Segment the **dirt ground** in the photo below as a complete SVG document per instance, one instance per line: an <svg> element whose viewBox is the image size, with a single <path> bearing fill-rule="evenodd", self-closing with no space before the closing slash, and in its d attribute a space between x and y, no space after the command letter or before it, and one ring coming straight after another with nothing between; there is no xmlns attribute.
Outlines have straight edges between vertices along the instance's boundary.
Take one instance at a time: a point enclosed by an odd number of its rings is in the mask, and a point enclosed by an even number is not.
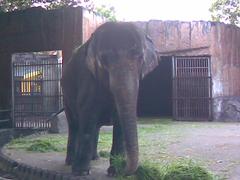
<svg viewBox="0 0 240 180"><path fill-rule="evenodd" d="M174 141L168 145L166 151L168 154L168 156L177 157L188 157L199 161L208 166L209 169L222 178L220 179L239 180L240 178L240 123L204 123L201 127L201 122L199 127L189 128L184 128L184 136L181 136L178 141ZM65 153L31 153L23 151L10 150L4 148L3 151L5 154L18 161L23 162L29 165L62 172L70 173L70 168L64 165ZM112 179L106 176L106 170L108 166L108 159L100 159L100 160L92 162L92 173L90 177L93 179L102 180ZM164 133L163 136L167 136Z"/></svg>
<svg viewBox="0 0 240 180"><path fill-rule="evenodd" d="M43 169L45 169L57 171L63 173L68 173L72 172L70 166L66 166L64 163L65 157L65 153L58 153L53 152L47 153L30 153L25 151L4 149L3 152L13 159L17 160L16 161L31 165L31 166L35 167L39 167ZM92 166L91 173L89 177L89 179L94 180L109 180L114 179L109 177L108 178L106 171L108 167L108 160L102 158L96 161L92 161ZM0 179L1 180L1 176Z"/></svg>
<svg viewBox="0 0 240 180"><path fill-rule="evenodd" d="M188 129L185 136L179 141L175 144L171 144L168 148L170 154L174 156L183 157L188 157L196 159L205 164L214 172L222 178L232 180L240 180L240 123L218 123L212 126L212 125L202 128L192 130Z"/></svg>

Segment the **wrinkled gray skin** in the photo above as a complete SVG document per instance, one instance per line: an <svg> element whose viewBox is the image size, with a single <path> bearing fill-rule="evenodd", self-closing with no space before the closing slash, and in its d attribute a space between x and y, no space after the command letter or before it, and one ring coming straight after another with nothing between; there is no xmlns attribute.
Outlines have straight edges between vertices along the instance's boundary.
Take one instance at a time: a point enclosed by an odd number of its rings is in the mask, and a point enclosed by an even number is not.
<svg viewBox="0 0 240 180"><path fill-rule="evenodd" d="M107 22L99 27L93 34L89 40L75 51L72 58L64 67L62 80L62 84L64 100L64 106L69 126L69 131L66 164L71 164L73 173L79 175L84 175L90 172L90 159L97 159L97 145L99 128L103 125L113 124L113 139L111 155L126 155L126 161L125 174L130 175L134 173L138 166L138 156L137 117L136 113L139 84L139 80L156 67L158 63L155 48L151 40L133 24L125 22ZM112 160L110 158L110 166L107 173L112 176L116 173L114 168L111 164Z"/></svg>

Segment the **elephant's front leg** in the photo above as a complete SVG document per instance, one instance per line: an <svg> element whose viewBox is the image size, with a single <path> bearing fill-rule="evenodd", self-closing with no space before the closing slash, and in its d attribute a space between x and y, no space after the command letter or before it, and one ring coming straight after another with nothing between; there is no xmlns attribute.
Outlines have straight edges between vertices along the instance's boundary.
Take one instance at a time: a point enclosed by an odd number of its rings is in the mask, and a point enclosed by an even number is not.
<svg viewBox="0 0 240 180"><path fill-rule="evenodd" d="M110 165L108 169L108 175L111 176L115 176L117 173L115 167L113 165L113 161L114 157L119 156L120 156L124 157L125 155L124 141L123 136L123 130L121 125L117 117L115 120L114 118L113 133L113 139L111 151L110 161Z"/></svg>
<svg viewBox="0 0 240 180"><path fill-rule="evenodd" d="M93 150L94 149L93 142L95 140L96 130L97 118L95 113L91 111L90 114L88 114L81 117L82 121L80 121L79 126L78 137L79 139L76 146L73 164L72 165L72 170L73 174L78 175L86 175L90 173L90 162L92 158Z"/></svg>
<svg viewBox="0 0 240 180"><path fill-rule="evenodd" d="M71 165L74 158L75 151L75 147L77 142L77 136L78 128L77 123L75 118L74 120L74 115L70 108L65 104L65 112L68 122L68 138L67 151L65 163L68 165Z"/></svg>
<svg viewBox="0 0 240 180"><path fill-rule="evenodd" d="M77 140L77 131L76 126L71 126L71 128L69 128L68 136L67 151L66 157L65 161L66 165L71 165L73 161L75 152L75 148Z"/></svg>

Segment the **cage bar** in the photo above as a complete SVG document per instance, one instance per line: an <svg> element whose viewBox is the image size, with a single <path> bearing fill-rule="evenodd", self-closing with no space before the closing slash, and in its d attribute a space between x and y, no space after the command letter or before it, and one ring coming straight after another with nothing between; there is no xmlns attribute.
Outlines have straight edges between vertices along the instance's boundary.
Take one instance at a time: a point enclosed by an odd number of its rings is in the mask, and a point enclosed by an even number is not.
<svg viewBox="0 0 240 180"><path fill-rule="evenodd" d="M173 60L173 115L174 119L179 120L211 120L211 103L212 99L211 88L211 77L210 60L210 56L198 56L194 57L174 57Z"/></svg>

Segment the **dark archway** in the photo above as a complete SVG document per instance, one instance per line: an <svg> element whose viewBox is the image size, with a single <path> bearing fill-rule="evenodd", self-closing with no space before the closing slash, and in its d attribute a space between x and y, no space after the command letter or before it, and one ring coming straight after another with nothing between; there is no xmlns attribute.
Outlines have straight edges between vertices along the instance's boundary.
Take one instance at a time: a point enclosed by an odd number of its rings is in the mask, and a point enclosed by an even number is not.
<svg viewBox="0 0 240 180"><path fill-rule="evenodd" d="M145 78L140 83L139 93L138 106L138 115L141 116L162 116L160 117L172 116L172 57L161 57L161 61L159 62L159 66Z"/></svg>

